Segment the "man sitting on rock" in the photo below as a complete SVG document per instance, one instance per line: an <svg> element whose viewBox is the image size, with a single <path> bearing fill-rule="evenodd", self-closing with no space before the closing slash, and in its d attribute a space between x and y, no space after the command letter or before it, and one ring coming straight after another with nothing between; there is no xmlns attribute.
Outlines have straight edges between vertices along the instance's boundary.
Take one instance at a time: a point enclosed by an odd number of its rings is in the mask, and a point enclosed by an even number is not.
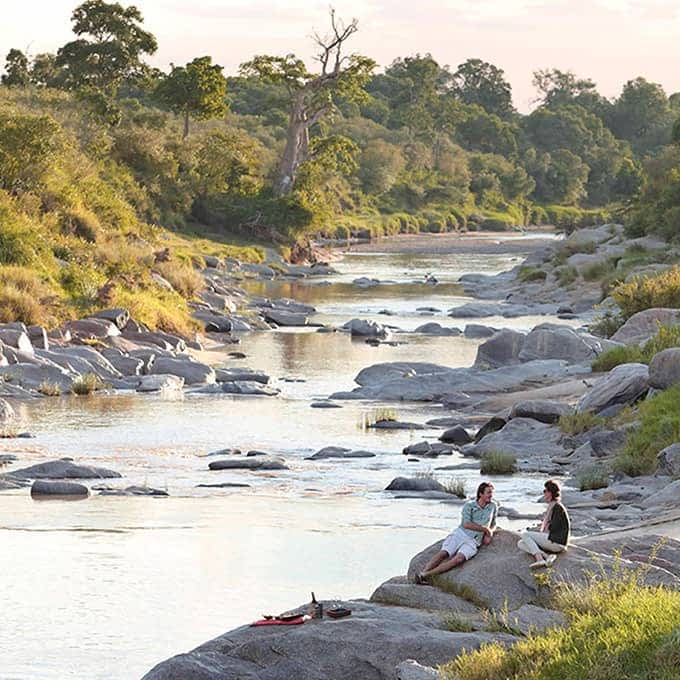
<svg viewBox="0 0 680 680"><path fill-rule="evenodd" d="M490 544L496 525L498 505L492 499L494 488L490 482L482 482L478 487L475 501L471 500L465 503L462 510L460 526L453 531L444 541L441 549L428 563L423 570L416 574L416 582L420 584L424 583L428 577L446 572L475 556L480 546Z"/></svg>

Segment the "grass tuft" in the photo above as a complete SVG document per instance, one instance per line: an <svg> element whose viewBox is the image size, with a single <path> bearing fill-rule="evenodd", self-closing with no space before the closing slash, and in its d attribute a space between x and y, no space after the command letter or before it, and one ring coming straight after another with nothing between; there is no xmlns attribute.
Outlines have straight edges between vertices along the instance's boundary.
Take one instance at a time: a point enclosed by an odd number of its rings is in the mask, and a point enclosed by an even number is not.
<svg viewBox="0 0 680 680"><path fill-rule="evenodd" d="M466 484L465 479L454 477L442 482L446 492L457 497L462 499L466 498Z"/></svg>
<svg viewBox="0 0 680 680"><path fill-rule="evenodd" d="M476 629L472 624L460 618L455 614L448 614L442 621L442 628L450 632L472 632Z"/></svg>
<svg viewBox="0 0 680 680"><path fill-rule="evenodd" d="M40 384L37 391L46 396L61 396L61 389L59 385L55 382L45 380Z"/></svg>
<svg viewBox="0 0 680 680"><path fill-rule="evenodd" d="M594 372L601 372L608 371L621 364L628 363L640 363L649 364L655 354L666 349L680 346L680 325L672 325L668 326L660 326L657 334L642 346L634 345L613 348L599 355L592 363L591 367Z"/></svg>
<svg viewBox="0 0 680 680"><path fill-rule="evenodd" d="M591 412L582 412L580 413L566 414L559 418L558 424L563 433L570 435L578 435L597 426L604 424L605 420L601 417L597 416Z"/></svg>
<svg viewBox="0 0 680 680"><path fill-rule="evenodd" d="M88 395L96 391L101 389L105 386L102 380L96 375L92 373L88 373L80 376L74 381L71 387L71 393L78 395Z"/></svg>
<svg viewBox="0 0 680 680"><path fill-rule="evenodd" d="M517 471L517 459L513 454L496 451L484 454L481 459L480 473L484 475L489 475L498 474L496 475L512 474Z"/></svg>
<svg viewBox="0 0 680 680"><path fill-rule="evenodd" d="M600 466L593 465L582 470L577 476L577 480L580 491L593 490L607 487L609 483L609 477L607 469Z"/></svg>

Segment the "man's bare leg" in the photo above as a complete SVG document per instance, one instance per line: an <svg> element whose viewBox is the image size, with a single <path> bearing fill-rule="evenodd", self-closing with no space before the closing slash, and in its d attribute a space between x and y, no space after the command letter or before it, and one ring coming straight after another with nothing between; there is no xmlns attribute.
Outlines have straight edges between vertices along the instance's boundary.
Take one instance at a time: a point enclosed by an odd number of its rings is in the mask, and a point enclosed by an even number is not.
<svg viewBox="0 0 680 680"><path fill-rule="evenodd" d="M422 579L427 577L439 574L444 573L452 569L466 561L466 557L462 553L458 552L452 557L448 559L440 560L438 564L432 567L428 566L421 574Z"/></svg>
<svg viewBox="0 0 680 680"><path fill-rule="evenodd" d="M442 550L435 554L433 557L421 571L421 575L436 567L446 559L450 557L447 551Z"/></svg>

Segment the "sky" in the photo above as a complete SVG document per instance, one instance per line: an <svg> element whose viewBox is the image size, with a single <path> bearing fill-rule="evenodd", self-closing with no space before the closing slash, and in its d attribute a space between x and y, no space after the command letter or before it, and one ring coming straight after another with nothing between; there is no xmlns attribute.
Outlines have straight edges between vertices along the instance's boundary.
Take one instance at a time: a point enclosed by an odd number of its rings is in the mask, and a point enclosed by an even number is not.
<svg viewBox="0 0 680 680"><path fill-rule="evenodd" d="M515 106L524 113L532 107L536 94L531 83L534 70L555 67L595 80L602 95L616 97L627 80L640 76L661 84L669 95L680 90L680 1L671 0L345 0L334 5L340 18L358 18L359 31L348 44L348 50L372 57L382 68L398 57L429 53L441 64L454 68L468 58L478 57L503 69L512 87ZM164 70L172 63L183 64L198 56L208 55L225 68L225 75L235 74L239 64L257 54L285 54L293 52L311 62L314 52L311 36L314 31L324 33L327 28L329 3L316 0L137 0L133 3L122 0L122 5L135 4L143 14L145 27L157 37L160 49L147 61ZM12 46L33 54L55 50L72 38L70 16L78 0L4 0L0 25L0 60Z"/></svg>

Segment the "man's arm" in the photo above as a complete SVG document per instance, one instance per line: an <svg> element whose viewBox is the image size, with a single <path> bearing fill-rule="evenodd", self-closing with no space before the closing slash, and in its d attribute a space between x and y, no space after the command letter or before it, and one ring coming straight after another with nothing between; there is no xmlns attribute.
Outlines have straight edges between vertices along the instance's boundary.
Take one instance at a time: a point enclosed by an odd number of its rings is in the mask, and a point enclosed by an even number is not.
<svg viewBox="0 0 680 680"><path fill-rule="evenodd" d="M492 531L489 527L482 525L469 521L463 521L463 527L467 529L475 531L484 533L486 535L491 535Z"/></svg>

